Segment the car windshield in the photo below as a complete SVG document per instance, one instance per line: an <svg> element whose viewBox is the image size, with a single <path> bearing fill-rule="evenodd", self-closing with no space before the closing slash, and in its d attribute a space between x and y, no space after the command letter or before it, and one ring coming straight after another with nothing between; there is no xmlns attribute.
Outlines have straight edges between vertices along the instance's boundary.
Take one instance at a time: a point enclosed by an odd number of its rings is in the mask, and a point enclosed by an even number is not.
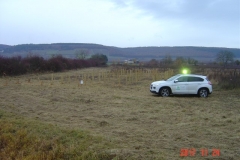
<svg viewBox="0 0 240 160"><path fill-rule="evenodd" d="M167 81L171 81L180 76L180 74L179 74L177 75L176 75L166 80Z"/></svg>

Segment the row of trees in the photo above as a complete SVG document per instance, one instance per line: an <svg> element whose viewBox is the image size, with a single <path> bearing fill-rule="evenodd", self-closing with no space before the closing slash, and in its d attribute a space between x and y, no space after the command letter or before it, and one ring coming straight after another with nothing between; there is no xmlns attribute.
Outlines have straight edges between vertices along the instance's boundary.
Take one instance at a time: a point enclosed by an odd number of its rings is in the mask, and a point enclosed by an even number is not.
<svg viewBox="0 0 240 160"><path fill-rule="evenodd" d="M173 67L178 67L184 65L194 65L194 66L198 65L198 60L188 57L189 58L180 57L176 57L176 59L174 59L170 56L172 55L166 55L163 59L159 60L153 59L146 63L147 66L158 66L163 65ZM218 64L225 66L231 64L240 65L240 61L238 60L233 61L235 56L232 52L226 51L222 51L216 54L216 61L213 63Z"/></svg>
<svg viewBox="0 0 240 160"><path fill-rule="evenodd" d="M85 59L79 59L81 58L72 59L66 58L60 55L55 56L47 60L41 57L37 56L30 56L23 58L21 56L11 57L10 58L4 57L0 57L0 73L3 75L18 75L27 73L31 73L48 72L48 71L53 72L60 72L66 70L76 69L80 68L93 67L105 66L108 60L107 56L106 56L102 54L96 54L89 57L91 58Z"/></svg>
<svg viewBox="0 0 240 160"><path fill-rule="evenodd" d="M192 58L188 57L189 58L180 57L180 56L173 60L173 59L170 55L166 55L163 59L159 61L155 59L153 59L146 63L146 66L154 67L162 65L161 66L177 67L182 66L184 64L193 65L197 65L198 63L198 61Z"/></svg>

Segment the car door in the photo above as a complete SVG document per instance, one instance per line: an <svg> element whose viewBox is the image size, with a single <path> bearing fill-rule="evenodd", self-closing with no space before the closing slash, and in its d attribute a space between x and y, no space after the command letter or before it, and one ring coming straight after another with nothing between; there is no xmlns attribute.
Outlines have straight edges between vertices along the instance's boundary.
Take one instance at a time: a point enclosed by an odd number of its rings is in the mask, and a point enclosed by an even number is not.
<svg viewBox="0 0 240 160"><path fill-rule="evenodd" d="M199 77L189 76L188 78L188 82L187 89L190 95L191 94L197 94L198 89L201 85L204 80L203 78Z"/></svg>
<svg viewBox="0 0 240 160"><path fill-rule="evenodd" d="M174 82L172 86L172 92L175 94L187 94L188 77L189 76L182 76L178 78L174 81Z"/></svg>

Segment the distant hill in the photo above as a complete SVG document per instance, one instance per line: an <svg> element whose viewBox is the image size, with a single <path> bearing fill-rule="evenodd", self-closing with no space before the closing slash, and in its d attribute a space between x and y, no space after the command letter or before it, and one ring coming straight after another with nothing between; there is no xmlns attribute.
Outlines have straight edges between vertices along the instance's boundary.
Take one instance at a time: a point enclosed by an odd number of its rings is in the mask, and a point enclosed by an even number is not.
<svg viewBox="0 0 240 160"><path fill-rule="evenodd" d="M72 58L76 58L76 51L83 50L87 51L91 54L99 53L107 55L110 61L114 60L119 61L126 59L130 59L134 58L142 61L146 61L152 59L161 59L167 55L171 55L174 58L180 56L185 58L190 57L196 59L200 61L214 61L216 54L222 50L226 50L235 53L235 58L240 59L240 49L234 48L228 48L206 47L193 47L189 46L177 47L142 47L122 48L110 46L106 46L97 44L79 43L54 43L52 44L27 44L15 45L13 46L0 44L0 55L8 57L18 55L25 56L29 54L29 53L41 56L45 58L50 58L51 56L60 54L66 57Z"/></svg>

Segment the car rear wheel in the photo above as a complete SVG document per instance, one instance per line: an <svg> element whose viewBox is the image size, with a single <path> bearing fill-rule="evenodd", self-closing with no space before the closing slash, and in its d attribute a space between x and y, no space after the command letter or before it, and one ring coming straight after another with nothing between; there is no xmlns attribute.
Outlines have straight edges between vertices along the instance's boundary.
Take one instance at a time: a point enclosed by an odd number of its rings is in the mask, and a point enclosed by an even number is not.
<svg viewBox="0 0 240 160"><path fill-rule="evenodd" d="M208 97L208 90L204 88L203 88L199 90L198 94L199 96L204 98Z"/></svg>
<svg viewBox="0 0 240 160"><path fill-rule="evenodd" d="M159 94L163 97L168 97L170 94L170 90L167 88L164 88L160 89L160 90Z"/></svg>

